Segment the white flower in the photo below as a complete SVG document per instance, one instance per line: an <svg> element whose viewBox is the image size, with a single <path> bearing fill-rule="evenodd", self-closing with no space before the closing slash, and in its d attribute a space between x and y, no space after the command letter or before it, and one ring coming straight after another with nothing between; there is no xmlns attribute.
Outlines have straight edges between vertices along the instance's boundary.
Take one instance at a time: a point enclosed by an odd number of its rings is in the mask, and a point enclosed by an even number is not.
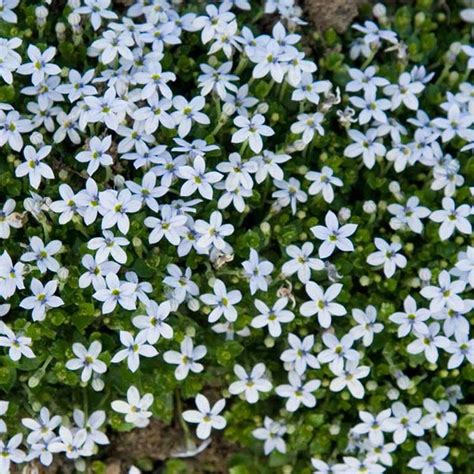
<svg viewBox="0 0 474 474"><path fill-rule="evenodd" d="M207 64L201 64L200 68L203 73L198 78L198 84L201 89L201 94L204 96L208 95L210 92L215 91L221 100L225 100L228 94L228 91L237 92L237 86L230 81L235 81L239 79L236 75L229 74L232 69L232 62L229 61L220 65L218 70Z"/></svg>
<svg viewBox="0 0 474 474"><path fill-rule="evenodd" d="M169 264L166 268L169 275L164 278L163 283L174 289L174 296L180 303L184 301L187 296L195 296L199 295L199 288L191 279L192 273L190 268L186 268L184 272L175 264Z"/></svg>
<svg viewBox="0 0 474 474"><path fill-rule="evenodd" d="M339 295L343 287L343 284L333 284L326 289L326 291L315 282L309 281L305 286L306 292L312 301L308 301L302 304L300 308L300 313L306 317L317 315L319 324L324 328L330 328L332 316L342 316L347 313L346 309L341 305L332 301Z"/></svg>
<svg viewBox="0 0 474 474"><path fill-rule="evenodd" d="M406 440L408 433L418 437L424 435L424 430L420 423L419 423L422 416L422 410L419 408L414 408L407 410L406 406L398 401L392 404L392 417L385 421L385 424L387 431L392 432L394 441L397 445L403 444Z"/></svg>
<svg viewBox="0 0 474 474"><path fill-rule="evenodd" d="M266 277L271 274L274 268L273 264L266 260L261 260L256 250L252 249L251 248L249 260L243 262L242 265L244 269L245 275L249 279L250 287L250 291L253 296L258 290L267 291L268 285Z"/></svg>
<svg viewBox="0 0 474 474"><path fill-rule="evenodd" d="M17 69L17 73L24 75L32 75L32 83L36 86L43 82L47 76L52 76L57 75L61 72L61 68L54 64L50 63L56 54L56 47L48 47L43 53L34 45L30 44L27 50L28 57L31 61L30 63L26 63L22 65Z"/></svg>
<svg viewBox="0 0 474 474"><path fill-rule="evenodd" d="M452 104L448 110L447 118L442 118L440 117L436 118L432 121L432 125L443 131L441 136L443 142L447 142L453 139L456 135L464 139L474 121L472 114L467 114L461 111L460 107L456 104Z"/></svg>
<svg viewBox="0 0 474 474"><path fill-rule="evenodd" d="M438 223L442 223L439 229L439 235L441 240L449 239L455 229L464 234L472 234L472 226L468 219L471 214L471 207L467 204L463 204L457 207L453 199L446 197L442 201L443 209L432 212L430 216L430 219Z"/></svg>
<svg viewBox="0 0 474 474"><path fill-rule="evenodd" d="M146 334L146 339L149 344L155 344L161 336L166 339L172 339L174 331L172 327L165 322L171 311L171 306L168 300L159 304L154 301L149 301L146 307L146 311L147 315L139 315L133 318L132 323L135 327L141 330L140 333Z"/></svg>
<svg viewBox="0 0 474 474"><path fill-rule="evenodd" d="M50 166L42 161L51 151L51 146L43 146L37 152L31 145L25 146L24 155L26 161L17 166L15 172L15 176L20 177L28 175L30 185L35 189L39 188L42 178L50 179L54 179L54 174Z"/></svg>
<svg viewBox="0 0 474 474"><path fill-rule="evenodd" d="M407 264L407 258L397 252L403 247L400 243L394 242L389 244L384 240L380 238L375 238L374 243L378 250L370 254L367 258L367 263L374 266L383 266L385 276L389 278L393 276L397 267L404 268Z"/></svg>
<svg viewBox="0 0 474 474"><path fill-rule="evenodd" d="M235 96L231 94L227 94L224 100L223 111L226 115L230 116L237 112L238 115L248 116L248 109L258 104L258 99L249 96L249 88L248 84L244 84L237 90Z"/></svg>
<svg viewBox="0 0 474 474"><path fill-rule="evenodd" d="M371 121L376 121L384 125L388 121L386 113L383 111L390 109L391 105L390 101L386 99L376 99L376 91L372 88L366 88L364 92L364 98L356 97L350 97L350 101L353 106L359 109L361 109L359 115L359 124L362 125L369 123Z"/></svg>
<svg viewBox="0 0 474 474"><path fill-rule="evenodd" d="M126 347L116 353L111 360L112 363L118 363L126 359L128 367L131 372L135 372L138 368L140 364L140 356L151 358L157 356L158 352L153 346L146 343L147 339L147 335L141 332L135 338L130 332L124 331L120 331L120 342Z"/></svg>
<svg viewBox="0 0 474 474"><path fill-rule="evenodd" d="M21 134L30 132L35 127L30 119L22 119L18 111L12 110L5 114L3 110L0 110L0 147L8 143L11 148L16 151L20 151L23 147L23 139ZM43 165L43 171L47 172Z"/></svg>
<svg viewBox="0 0 474 474"><path fill-rule="evenodd" d="M287 69L287 62L294 57L292 53L285 50L277 41L270 39L265 45L256 49L256 54L250 58L256 65L253 70L252 75L253 78L258 79L270 74L273 80L278 83L282 82Z"/></svg>
<svg viewBox="0 0 474 474"><path fill-rule="evenodd" d="M117 263L124 264L127 260L127 254L121 247L128 245L129 241L123 237L115 237L111 231L103 230L103 237L97 237L90 240L87 245L87 248L91 250L97 250L96 255L96 260L98 263L105 262L110 255Z"/></svg>
<svg viewBox="0 0 474 474"><path fill-rule="evenodd" d="M306 179L312 182L307 192L311 195L315 195L322 193L323 198L327 203L331 203L334 199L334 193L333 186L341 187L343 184L342 180L334 176L333 175L333 169L327 166L323 166L321 172L309 171L304 175Z"/></svg>
<svg viewBox="0 0 474 474"><path fill-rule="evenodd" d="M102 229L108 229L115 226L125 235L129 232L130 222L128 215L130 213L135 213L139 211L141 207L141 201L134 197L128 189L125 189L118 192L113 190L108 190L100 193L100 206L99 211L102 215L101 225Z"/></svg>
<svg viewBox="0 0 474 474"><path fill-rule="evenodd" d="M30 288L33 295L25 298L20 302L20 307L27 309L32 309L32 317L33 321L42 321L45 319L46 313L50 308L55 308L64 305L64 301L59 297L54 295L58 287L58 283L55 279L43 285L38 279L34 278L33 277Z"/></svg>
<svg viewBox="0 0 474 474"><path fill-rule="evenodd" d="M17 23L17 16L15 12L13 11L18 5L20 1L21 0L3 0L2 3L2 7L3 7L0 13L0 18L6 22L9 23Z"/></svg>
<svg viewBox="0 0 474 474"><path fill-rule="evenodd" d="M234 306L242 300L242 293L238 290L227 291L226 287L223 281L219 279L216 279L213 285L214 294L203 294L200 298L205 304L214 308L209 315L208 320L210 323L214 323L223 316L228 322L236 322L238 314Z"/></svg>
<svg viewBox="0 0 474 474"><path fill-rule="evenodd" d="M390 204L387 208L388 211L395 216L390 221L390 225L395 231L405 226L406 226L414 232L420 234L424 228L421 219L428 217L431 213L429 209L423 206L419 206L419 200L416 196L412 196L407 201L405 205L395 204Z"/></svg>
<svg viewBox="0 0 474 474"><path fill-rule="evenodd" d="M63 225L69 222L74 216L78 211L78 207L76 203L76 196L74 192L70 186L66 184L61 184L59 187L59 192L62 199L51 203L50 208L52 211L60 214L59 219L59 224Z"/></svg>
<svg viewBox="0 0 474 474"><path fill-rule="evenodd" d="M24 289L24 264L20 262L14 264L6 250L4 250L3 254L0 255L0 294L6 299L14 295L16 289Z"/></svg>
<svg viewBox="0 0 474 474"><path fill-rule="evenodd" d="M384 325L376 322L377 312L376 308L372 305L368 305L364 311L355 307L352 311L352 317L358 324L351 329L350 332L351 336L356 340L362 338L363 346L368 347L373 343L374 334L382 332Z"/></svg>
<svg viewBox="0 0 474 474"><path fill-rule="evenodd" d="M17 215L13 214L16 204L15 200L11 199L7 199L4 204L2 210L0 210L0 239L8 239L10 236L10 228L22 228L22 220L17 218Z"/></svg>
<svg viewBox="0 0 474 474"><path fill-rule="evenodd" d="M355 398L362 399L364 395L364 388L359 379L367 377L370 371L370 368L366 366L358 366L356 362L348 361L345 368L338 373L336 378L332 380L329 387L331 391L336 392L342 391L346 387Z"/></svg>
<svg viewBox="0 0 474 474"><path fill-rule="evenodd" d="M222 214L218 211L213 211L210 217L209 223L203 220L197 220L194 225L195 231L199 234L196 246L202 249L207 249L212 246L222 251L227 245L224 238L230 235L234 232L234 226L231 224L222 224Z"/></svg>
<svg viewBox="0 0 474 474"><path fill-rule="evenodd" d="M383 144L376 141L378 138L376 129L371 128L367 130L365 134L357 130L349 130L348 132L349 136L355 143L348 145L344 151L344 156L352 158L362 155L365 166L370 169L375 165L375 160L376 156L384 156L386 152L386 148Z"/></svg>
<svg viewBox="0 0 474 474"><path fill-rule="evenodd" d="M152 230L149 236L150 245L159 242L164 237L173 245L179 245L180 241L187 231L186 225L187 217L179 213L169 205L163 205L160 212L161 214L161 218L151 217L146 217L144 221L145 226Z"/></svg>
<svg viewBox="0 0 474 474"><path fill-rule="evenodd" d="M425 441L418 441L416 446L419 456L415 456L409 461L408 466L409 468L421 471L421 474L434 474L435 470L444 473L454 472L451 466L447 461L443 460L449 455L449 448L444 446L437 447L433 450Z"/></svg>
<svg viewBox="0 0 474 474"><path fill-rule="evenodd" d="M285 425L265 416L263 427L253 430L252 434L256 439L264 441L264 450L265 456L275 450L281 453L286 453L286 445L283 437L287 431L287 429Z"/></svg>
<svg viewBox="0 0 474 474"><path fill-rule="evenodd" d="M311 278L311 270L315 270L319 271L324 269L324 263L319 259L311 257L314 247L311 242L305 242L301 248L294 245L290 245L285 249L287 253L292 259L284 263L281 270L283 274L290 276L297 272L298 279L304 284L308 282Z"/></svg>
<svg viewBox="0 0 474 474"><path fill-rule="evenodd" d="M47 440L52 437L50 436L55 434L55 429L61 424L62 420L61 416L54 416L50 417L50 413L47 407L42 407L38 419L28 418L24 418L21 420L23 425L31 431L28 435L27 440L28 444L33 444L37 443L41 440Z"/></svg>
<svg viewBox="0 0 474 474"><path fill-rule="evenodd" d="M309 408L316 406L317 399L312 393L320 387L321 383L319 380L314 379L304 383L301 378L296 372L293 371L289 373L289 384L278 385L275 390L280 397L288 398L285 407L287 411L292 412L296 411L300 406L301 404Z"/></svg>
<svg viewBox="0 0 474 474"><path fill-rule="evenodd" d="M180 195L186 197L192 195L197 190L202 197L206 199L211 200L213 196L212 184L216 183L222 179L222 174L215 171L205 172L206 165L203 157L199 155L194 158L192 166L186 165L179 168L179 177L187 181L181 187Z"/></svg>
<svg viewBox="0 0 474 474"><path fill-rule="evenodd" d="M65 367L70 370L75 370L82 369L81 376L81 382L88 382L92 376L93 372L100 374L106 373L107 368L106 364L102 361L98 359L102 349L102 344L98 341L93 341L90 345L88 349L83 345L79 343L73 343L72 349L77 358L68 360Z"/></svg>
<svg viewBox="0 0 474 474"><path fill-rule="evenodd" d="M56 91L62 94L68 94L68 99L71 103L75 102L85 96L97 94L97 88L89 83L94 79L95 69L89 69L82 75L76 69L70 69L68 75L69 83L59 85L56 89Z"/></svg>
<svg viewBox="0 0 474 474"><path fill-rule="evenodd" d="M313 139L316 132L321 136L325 136L325 132L321 124L324 119L324 115L320 112L318 112L311 114L301 114L297 116L297 121L291 125L291 133L298 134L302 133L302 137L303 143L307 145L307 144L311 143Z"/></svg>
<svg viewBox="0 0 474 474"><path fill-rule="evenodd" d="M317 359L311 352L314 345L314 335L307 335L302 341L294 334L290 333L288 336L288 342L291 348L286 350L281 354L280 359L286 363L290 364L290 368L300 375L303 375L308 366L312 368L319 368L320 365Z"/></svg>
<svg viewBox="0 0 474 474"><path fill-rule="evenodd" d="M403 302L405 312L397 312L390 315L389 320L399 325L398 330L398 337L406 337L411 331L415 334L426 334L428 331L428 327L425 322L430 318L432 312L424 308L417 309L417 305L415 300L412 296L408 295Z"/></svg>
<svg viewBox="0 0 474 474"><path fill-rule="evenodd" d="M349 252L355 251L352 242L347 238L356 232L357 224L346 224L340 227L337 217L332 211L328 211L325 217L325 222L326 226L319 225L315 226L310 229L315 237L323 241L319 248L319 256L322 258L328 258L334 251L337 248L342 251Z"/></svg>
<svg viewBox="0 0 474 474"><path fill-rule="evenodd" d="M258 363L253 368L248 374L243 367L237 364L234 367L234 373L240 379L237 381L232 383L229 387L229 392L234 395L237 395L243 393L246 400L250 403L256 403L259 399L259 392L268 393L272 388L272 383L264 377L266 366L262 363Z"/></svg>
<svg viewBox="0 0 474 474"><path fill-rule="evenodd" d="M94 411L86 420L86 415L81 409L74 409L73 416L74 421L80 429L86 429L87 433L87 438L84 444L93 444L104 445L109 444L109 438L101 431L98 429L106 422L106 416L105 411L100 410Z"/></svg>
<svg viewBox="0 0 474 474"><path fill-rule="evenodd" d="M417 110L419 106L419 103L416 95L422 92L425 87L420 81L414 81L409 73L405 72L400 75L398 84L392 84L385 86L383 90L384 94L391 98L392 110L396 110L402 103L408 108L412 110Z"/></svg>
<svg viewBox="0 0 474 474"><path fill-rule="evenodd" d="M420 290L420 294L427 299L431 300L430 303L430 312L436 312L446 307L458 311L463 311L464 307L464 303L462 299L458 294L464 292L466 285L465 281L459 280L451 282L451 276L446 270L442 270L438 277L438 282L439 286L426 286Z"/></svg>
<svg viewBox="0 0 474 474"><path fill-rule="evenodd" d="M159 205L156 199L163 196L168 192L168 188L163 186L156 186L156 181L157 177L154 172L150 171L143 176L141 185L136 183L133 181L126 181L126 186L133 194L137 198L145 205L155 212L159 211Z"/></svg>
<svg viewBox="0 0 474 474"><path fill-rule="evenodd" d="M358 434L367 434L370 442L375 445L384 444L384 432L389 431L389 420L391 416L391 409L389 408L382 411L375 416L366 411L359 411L359 416L362 421L362 423L357 424L353 429L354 432Z"/></svg>
<svg viewBox="0 0 474 474"><path fill-rule="evenodd" d="M358 362L360 357L358 352L352 348L354 340L350 334L344 335L340 340L333 334L329 332L325 332L322 337L323 342L328 349L322 350L318 355L318 361L321 363L329 363L329 367L332 372L336 374L340 373L343 369L345 360Z"/></svg>
<svg viewBox="0 0 474 474"><path fill-rule="evenodd" d="M57 240L51 241L45 246L42 240L36 236L30 238L29 246L29 250L22 255L21 260L25 262L34 262L42 274L48 271L56 272L59 270L60 266L57 260L53 256L61 250L62 245L61 241Z"/></svg>
<svg viewBox="0 0 474 474"><path fill-rule="evenodd" d="M363 71L354 68L350 68L348 72L352 80L346 84L346 91L351 92L368 91L372 91L376 93L377 87L382 87L388 85L389 81L383 77L375 76L377 69L373 66L369 66Z"/></svg>
<svg viewBox="0 0 474 474"><path fill-rule="evenodd" d="M281 180L274 180L274 185L280 189L272 193L272 197L277 199L276 205L278 206L285 207L289 205L291 206L292 213L295 214L296 210L297 202L303 202L303 203L307 201L307 194L300 189L300 183L296 178L291 177L288 182Z"/></svg>
<svg viewBox="0 0 474 474"><path fill-rule="evenodd" d="M127 102L124 100L119 98L115 88L109 87L103 95L98 97L92 96L88 96L83 99L88 107L87 112L81 115L79 121L80 128L84 129L87 123L95 123L99 122L105 124L106 127L117 132L119 125L125 118L127 110Z"/></svg>
<svg viewBox="0 0 474 474"><path fill-rule="evenodd" d="M25 458L25 452L17 448L22 443L23 435L21 434L17 434L12 437L6 443L2 440L0 440L0 471L6 473L6 474L10 473L10 466L11 462L18 464L24 462Z"/></svg>
<svg viewBox="0 0 474 474"><path fill-rule="evenodd" d="M440 326L438 322L433 322L428 327L428 331L424 333L416 334L417 339L409 344L407 348L408 353L413 354L419 354L423 352L425 357L431 363L436 363L438 359L438 348L446 348L450 341L444 336L439 336Z"/></svg>
<svg viewBox="0 0 474 474"><path fill-rule="evenodd" d="M105 167L113 165L113 159L111 155L106 152L111 148L112 138L110 135L101 139L98 137L92 137L89 142L89 149L81 152L75 156L76 160L82 163L88 163L87 172L91 177L99 168L99 166Z"/></svg>
<svg viewBox="0 0 474 474"><path fill-rule="evenodd" d="M280 336L282 331L281 327L281 323L288 323L294 319L294 313L285 309L289 298L283 297L277 300L274 305L270 308L263 302L259 299L255 299L254 305L260 312L260 314L253 318L250 325L255 328L262 328L268 325L268 331L272 337L276 337Z"/></svg>
<svg viewBox="0 0 474 474"><path fill-rule="evenodd" d="M205 98L201 96L194 97L189 103L183 96L177 96L173 98L173 106L175 107L176 111L172 113L172 117L178 127L178 135L183 138L188 135L194 122L203 125L208 125L210 121L209 117L205 114L201 112L205 105Z"/></svg>
<svg viewBox="0 0 474 474"><path fill-rule="evenodd" d="M209 438L212 429L222 430L227 424L225 418L219 415L225 407L225 399L220 399L211 407L207 398L203 394L198 394L195 399L197 410L186 410L182 415L185 421L198 424L196 432L198 439L205 439Z"/></svg>
<svg viewBox="0 0 474 474"><path fill-rule="evenodd" d="M120 265L117 263L109 261L102 262L98 262L97 259L89 254L83 256L81 264L88 270L79 277L79 288L88 288L91 284L96 291L104 287L105 283L105 278L109 272L117 274L120 269Z"/></svg>
<svg viewBox="0 0 474 474"><path fill-rule="evenodd" d="M118 277L115 273L108 273L105 278L105 282L104 286L99 288L92 296L99 301L103 302L102 311L105 314L110 313L116 308L117 304L130 311L136 309L136 284L134 283L120 281Z"/></svg>
<svg viewBox="0 0 474 474"><path fill-rule="evenodd" d="M428 398L423 401L423 405L428 414L424 415L421 421L421 425L427 430L435 427L437 435L443 438L447 437L449 425L454 425L457 420L457 415L453 412L448 410L450 406L448 401L444 400L437 402L429 398Z"/></svg>
<svg viewBox="0 0 474 474"><path fill-rule="evenodd" d="M99 210L99 192L97 183L91 178L87 178L85 189L81 190L74 198L75 204L77 207L77 211L83 218L86 225L92 224L97 218Z"/></svg>
<svg viewBox="0 0 474 474"><path fill-rule="evenodd" d="M234 152L229 155L227 162L222 162L217 165L217 170L223 173L227 173L227 176L225 180L225 189L228 191L234 191L240 186L247 189L252 189L253 185L253 181L251 175L258 170L258 166L256 162L251 160L243 162L240 154Z"/></svg>
<svg viewBox="0 0 474 474"><path fill-rule="evenodd" d="M176 380L184 380L188 375L189 371L196 373L202 372L204 368L202 364L197 362L205 356L207 352L206 346L202 345L194 347L193 340L186 335L180 345L180 352L171 350L164 353L163 358L169 364L176 364L177 366L174 373Z"/></svg>
<svg viewBox="0 0 474 474"><path fill-rule="evenodd" d="M3 321L0 321L0 347L5 347L9 348L8 355L11 360L16 362L23 356L27 358L31 359L36 357L31 348L31 344L32 342L31 338L20 335L17 336Z"/></svg>
<svg viewBox="0 0 474 474"><path fill-rule="evenodd" d="M239 129L233 134L231 139L232 143L240 143L248 141L248 143L252 151L256 153L260 153L263 147L263 143L262 136L271 136L275 133L272 128L264 124L265 122L265 117L260 114L255 114L253 117L239 116L234 119L234 123Z"/></svg>
<svg viewBox="0 0 474 474"><path fill-rule="evenodd" d="M119 400L113 401L111 404L112 409L117 412L126 415L124 420L128 423L132 423L134 426L142 428L147 426L152 413L149 409L153 403L153 395L150 393L144 394L142 398L137 388L133 385L129 387L127 394L127 402Z"/></svg>
<svg viewBox="0 0 474 474"><path fill-rule="evenodd" d="M458 332L455 336L455 341L451 341L445 348L446 352L452 354L448 362L448 369L453 369L458 367L464 362L465 358L470 364L474 364L474 339L469 339L468 334L458 334Z"/></svg>
<svg viewBox="0 0 474 474"><path fill-rule="evenodd" d="M258 167L255 177L257 183L262 183L267 177L269 175L274 179L282 180L284 176L283 170L280 168L279 164L286 162L291 159L291 156L287 154L277 154L273 152L267 150L263 150L262 155L256 156L251 159L256 162Z"/></svg>

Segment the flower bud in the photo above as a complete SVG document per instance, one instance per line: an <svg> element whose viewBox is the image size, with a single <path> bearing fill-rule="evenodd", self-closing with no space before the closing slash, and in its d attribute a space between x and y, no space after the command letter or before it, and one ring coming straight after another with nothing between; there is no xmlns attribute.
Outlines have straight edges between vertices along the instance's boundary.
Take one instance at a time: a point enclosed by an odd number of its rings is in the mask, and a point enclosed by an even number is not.
<svg viewBox="0 0 474 474"><path fill-rule="evenodd" d="M256 112L261 114L265 114L268 112L269 108L269 107L268 103L264 102L262 102L257 105Z"/></svg>
<svg viewBox="0 0 474 474"><path fill-rule="evenodd" d="M35 12L36 19L37 21L37 25L40 27L44 27L45 24L49 13L47 8L45 6L41 5L41 6L36 7Z"/></svg>
<svg viewBox="0 0 474 474"><path fill-rule="evenodd" d="M335 424L331 424L329 428L329 431L331 435L336 436L340 433L340 425Z"/></svg>
<svg viewBox="0 0 474 474"><path fill-rule="evenodd" d="M432 275L431 271L427 268L420 268L418 272L418 275L421 281L424 282L429 282L431 279Z"/></svg>
<svg viewBox="0 0 474 474"><path fill-rule="evenodd" d="M401 188L399 183L397 181L393 181L389 183L389 190L392 194L396 195L400 193L401 192Z"/></svg>
<svg viewBox="0 0 474 474"><path fill-rule="evenodd" d="M371 380L366 383L366 387L368 391L375 391L377 389L378 385L376 381Z"/></svg>
<svg viewBox="0 0 474 474"><path fill-rule="evenodd" d="M58 22L55 26L55 30L57 37L59 40L63 40L67 37L65 35L66 29L67 29L65 24L62 22Z"/></svg>
<svg viewBox="0 0 474 474"><path fill-rule="evenodd" d="M218 65L219 61L215 55L211 55L208 59L208 64L212 67L216 67Z"/></svg>
<svg viewBox="0 0 474 474"><path fill-rule="evenodd" d="M195 312L199 310L200 306L200 304L199 300L193 298L189 300L187 305L190 310L191 311Z"/></svg>
<svg viewBox="0 0 474 474"><path fill-rule="evenodd" d="M75 29L80 25L81 20L81 16L77 13L72 13L68 15L67 19L69 24Z"/></svg>
<svg viewBox="0 0 474 474"><path fill-rule="evenodd" d="M343 223L349 220L351 216L351 211L350 209L346 207L343 207L339 210L338 215L338 220L342 223Z"/></svg>
<svg viewBox="0 0 474 474"><path fill-rule="evenodd" d="M78 9L81 5L81 0L68 0L68 6L73 10L74 10Z"/></svg>
<svg viewBox="0 0 474 474"><path fill-rule="evenodd" d="M377 206L375 202L371 200L367 201L366 200L363 204L363 211L368 214L372 214L376 212L377 210Z"/></svg>
<svg viewBox="0 0 474 474"><path fill-rule="evenodd" d="M66 281L69 275L69 270L65 267L61 267L57 272L58 277L60 281Z"/></svg>
<svg viewBox="0 0 474 474"><path fill-rule="evenodd" d="M41 147L44 143L43 135L39 132L33 132L30 137L30 142L36 147Z"/></svg>
<svg viewBox="0 0 474 474"><path fill-rule="evenodd" d="M93 379L91 384L94 391L100 392L101 391L104 389L105 385L104 381L100 378L98 377Z"/></svg>
<svg viewBox="0 0 474 474"><path fill-rule="evenodd" d="M224 104L222 109L224 114L227 116L230 116L234 114L236 110L236 108L235 104L228 102Z"/></svg>
<svg viewBox="0 0 474 474"><path fill-rule="evenodd" d="M417 12L415 16L415 25L417 26L421 26L426 20L426 16L424 12Z"/></svg>
<svg viewBox="0 0 474 474"><path fill-rule="evenodd" d="M123 189L123 188L125 184L125 178L121 175L115 175L113 179L114 181L114 186L119 190Z"/></svg>
<svg viewBox="0 0 474 474"><path fill-rule="evenodd" d="M400 392L395 388L391 388L387 393L387 397L391 400L396 400L399 398L400 394Z"/></svg>
<svg viewBox="0 0 474 474"><path fill-rule="evenodd" d="M275 341L271 336L267 336L264 341L264 343L265 347L270 348L271 348L275 345Z"/></svg>
<svg viewBox="0 0 474 474"><path fill-rule="evenodd" d="M270 234L271 230L271 225L267 222L262 222L260 225L260 229L263 234L268 235Z"/></svg>
<svg viewBox="0 0 474 474"><path fill-rule="evenodd" d="M378 3L373 7L372 12L375 18L379 19L382 18L382 19L386 17L387 13L387 10L385 6L381 3Z"/></svg>
<svg viewBox="0 0 474 474"><path fill-rule="evenodd" d="M63 181L67 181L69 175L68 171L63 169L62 171L61 169L58 175L60 180Z"/></svg>
<svg viewBox="0 0 474 474"><path fill-rule="evenodd" d="M303 140L297 140L294 142L294 146L297 151L303 151L306 147L306 145Z"/></svg>

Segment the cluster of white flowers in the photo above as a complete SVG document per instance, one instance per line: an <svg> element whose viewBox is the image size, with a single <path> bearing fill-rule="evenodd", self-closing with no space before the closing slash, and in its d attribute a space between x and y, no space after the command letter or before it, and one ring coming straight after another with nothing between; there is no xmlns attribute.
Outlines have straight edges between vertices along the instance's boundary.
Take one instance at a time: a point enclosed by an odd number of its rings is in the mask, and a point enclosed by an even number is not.
<svg viewBox="0 0 474 474"><path fill-rule="evenodd" d="M270 392L284 399L287 413L317 406L317 393L324 384L317 371L327 366L332 377L325 387L334 393L346 390L355 399L363 399L371 366L363 353L386 327L377 320L378 309L369 304L366 308L348 308L337 301L344 289L331 256L361 252L369 265L382 269L387 280L409 265L399 234L375 237L373 253L353 246L358 227L343 210L327 210L301 244L286 246L287 261L279 268L253 248L240 270L254 302L250 327L235 329L243 294L219 275L219 269L235 257L231 242L239 226L224 221L232 209L244 217L254 190L273 189L270 216L289 206L293 215L312 196L319 195L329 205L344 183L328 165L302 172L307 183L287 174L284 164L325 134L326 115L341 99L328 80L315 80L316 64L303 53L296 27L302 23L300 9L290 0L266 1L265 11L281 17L268 34L255 35L249 27L238 24L234 9L250 10L250 3L244 0L224 0L217 5L207 4L202 15L177 12L169 3L136 1L121 19L112 9L111 0L69 0L69 21L75 41L90 24L95 38L86 51L98 66L87 71L63 70L53 62L59 57L53 45L44 51L30 43L23 58L16 50L25 46L20 38L2 39L0 75L6 84L27 83L19 92L28 97L25 113L6 103L0 104L0 145L14 154L15 176L35 190L22 204L7 196L0 212L0 239L18 239L25 219L35 219L45 233L18 244L18 254L0 254L0 296L8 302L16 294L21 295L16 313L24 308L34 324L44 321L50 310L65 305L60 293L70 274L61 264L67 243L49 239L50 222L81 228L85 252L80 257L83 268L76 285L100 303L102 315L127 310L134 329L116 333L122 347L112 357L111 364L124 363L132 373L140 369L141 358L156 358L161 354L155 346L163 339L173 341L176 350L164 351L162 361L173 366L177 381L205 370L207 350L197 333L175 342L173 324L167 319L185 306L192 312L206 309L212 330L229 338L245 337L262 328L274 339L281 337L288 342L280 358L289 380L277 385L263 362L247 367L236 363L228 392L253 405ZM440 117L431 118L419 107L423 92L434 76L421 66L402 73L393 85L371 66L349 69L350 81L345 85L351 107L337 113L352 142L343 153L349 159L361 157L367 169L379 164L402 174L417 162L428 168L433 192L440 192L440 209L429 210L415 195L407 195L394 183L394 202L389 204L390 228L404 236L423 233L426 217L438 224L440 240L452 239L455 232L470 235L473 208L455 197L465 181L460 172L461 153L474 149L474 87L466 80L441 104ZM430 275L422 280L419 294L430 306L422 309L412 295L406 296L402 310L389 316L400 338L409 337L406 349L409 354L422 354L430 364L437 363L440 349L450 354L447 369L474 363L474 339L470 338L468 316L474 305L463 293L474 286L474 246L460 251L455 267L441 271L435 284ZM398 401L378 414L360 411L361 422L349 434L356 454L331 467L313 458L314 472L377 473L392 465L392 453L411 435L418 438L431 429L442 439L456 420L451 401L424 399L423 408L409 407ZM9 465L37 459L47 467L56 452L76 461L93 454L109 440L100 429L106 421L106 412L97 410L88 417L76 408L72 425L42 407L39 419L22 420L30 432L21 450L22 434L15 434L6 442L0 441L0 472L9 472ZM250 95L249 83L242 84L241 74L248 66L252 82L261 80L268 90L291 88L290 99L299 104L300 110L288 133L294 137L290 146L278 147L267 104ZM182 43L184 34L197 34L210 60L201 64L196 89L185 97L173 92L180 79L164 59L166 50ZM175 246L175 263L166 264L163 295L126 266L137 243L135 229L146 230L150 247ZM66 369L79 372L83 385L102 392L105 373L112 368L101 359L102 343L96 339L84 344L75 342ZM354 28L363 34L351 47L351 57L372 59L386 44L400 55L405 48L395 33L369 21ZM204 439L226 426L224 397L211 406L204 394L196 395L196 410L183 411L183 419L197 425L197 438ZM126 401L114 400L110 406L136 428L148 426L154 396L130 386ZM452 471L446 459L449 447L432 447L421 439L409 466L424 473ZM35 357L33 340L0 320L0 343L12 361ZM264 452L285 452L286 421L268 418L252 434L264 443ZM183 258L193 254L207 257L215 274L207 288L199 288ZM240 148L218 163L214 157L221 147L202 139L204 130L213 138L227 124L234 124L227 141ZM287 287L273 295L268 288L279 273L288 281L303 283L306 295L299 302ZM300 317L312 318L315 334L298 335L285 330L285 325ZM54 151L64 141L74 149L75 169L67 169ZM0 15L4 21L15 22L18 0L5 0ZM55 183L72 173L78 175L79 188ZM344 334L337 325L341 316L351 321L352 330ZM401 372L396 376L399 389L407 389L406 378ZM10 303L0 305L0 318L10 313ZM54 190L54 197L38 194L45 185ZM377 204L365 203L364 212L377 213ZM215 124L210 122L210 107L219 111ZM8 402L0 402L0 414L7 412ZM385 433L393 433L393 441L385 441Z"/></svg>

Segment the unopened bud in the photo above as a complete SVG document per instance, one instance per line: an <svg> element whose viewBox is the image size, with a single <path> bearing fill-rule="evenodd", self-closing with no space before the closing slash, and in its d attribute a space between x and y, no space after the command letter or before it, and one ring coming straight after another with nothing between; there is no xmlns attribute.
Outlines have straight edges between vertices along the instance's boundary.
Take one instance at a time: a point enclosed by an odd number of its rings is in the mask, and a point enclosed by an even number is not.
<svg viewBox="0 0 474 474"><path fill-rule="evenodd" d="M371 200L367 201L366 200L363 204L363 211L368 214L374 214L377 210L377 206L375 202Z"/></svg>

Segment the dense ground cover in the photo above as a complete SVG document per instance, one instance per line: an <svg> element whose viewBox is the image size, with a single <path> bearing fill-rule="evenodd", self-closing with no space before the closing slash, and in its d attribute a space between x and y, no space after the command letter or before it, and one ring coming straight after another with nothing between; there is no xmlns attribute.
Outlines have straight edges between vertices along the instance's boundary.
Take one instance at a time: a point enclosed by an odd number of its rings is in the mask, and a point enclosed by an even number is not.
<svg viewBox="0 0 474 474"><path fill-rule="evenodd" d="M472 221L474 90L471 79L474 59L470 28L473 12L457 4L420 0L414 5L390 9L381 4L365 11L349 33L314 33L292 1L167 2L163 0L130 3L93 0L41 3L4 0L0 12L0 143L4 155L0 163L0 352L0 472L28 464L51 469L104 472L109 443L120 446L120 433L148 429L152 419L179 435L170 458L159 465L166 472L297 473L470 472L474 435L474 341L471 336L474 276ZM152 459L127 459L144 471L153 470ZM214 444L221 447L222 461L204 458Z"/></svg>

